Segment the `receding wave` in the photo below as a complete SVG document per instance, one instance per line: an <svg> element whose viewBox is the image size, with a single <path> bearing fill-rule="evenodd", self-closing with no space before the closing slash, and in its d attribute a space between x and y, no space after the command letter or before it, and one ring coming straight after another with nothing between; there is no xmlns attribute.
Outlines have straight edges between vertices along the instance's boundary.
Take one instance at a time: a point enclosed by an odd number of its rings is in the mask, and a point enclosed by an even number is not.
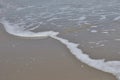
<svg viewBox="0 0 120 80"><path fill-rule="evenodd" d="M61 38L62 37L58 37L59 33L60 32L49 31L43 32L39 32L35 33L30 31L23 31L22 28L21 28L17 25L13 24L15 25L8 23L10 22L4 21L2 21L2 25L3 24L6 31L10 34L15 35L13 36L26 37L32 37L30 38L39 37L50 37L59 41L66 46L75 57L82 62L92 67L105 72L111 73L116 76L118 80L120 80L120 61L111 61L105 62L104 59L93 59L89 57L90 56L82 52L82 50L78 48L79 44L71 42L69 40Z"/></svg>

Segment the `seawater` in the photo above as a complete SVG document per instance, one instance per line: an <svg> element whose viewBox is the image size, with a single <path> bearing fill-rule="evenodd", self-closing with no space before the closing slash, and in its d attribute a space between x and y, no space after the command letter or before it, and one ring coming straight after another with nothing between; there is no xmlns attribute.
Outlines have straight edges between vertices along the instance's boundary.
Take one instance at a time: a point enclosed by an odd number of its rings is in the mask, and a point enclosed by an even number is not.
<svg viewBox="0 0 120 80"><path fill-rule="evenodd" d="M50 0L52 1L44 0L19 0L21 1L15 0L10 0L12 1L6 0L0 0L0 21L4 26L5 30L10 34L21 37L33 37L31 38L38 37L50 37L59 41L66 46L75 57L84 63L92 67L102 71L111 73L117 77L120 80L120 61L116 59L116 60L112 61L114 60L108 61L106 63L105 59L95 59L91 58L88 54L83 53L81 49L77 47L82 43L77 43L78 39L76 37L76 41L71 42L67 37L63 38L65 34L65 36L78 37L80 37L81 42L85 41L89 43L87 44L92 44L96 45L90 47L104 47L105 45L104 43L109 41L110 40L120 41L119 33L120 29L119 27L120 17L120 9L119 11L120 5L120 1L118 0L90 0L62 0ZM93 37L91 36L95 36L97 37L87 39L87 41L85 37ZM81 36L81 34L84 34L84 37ZM62 35L63 37L59 37L59 35Z"/></svg>

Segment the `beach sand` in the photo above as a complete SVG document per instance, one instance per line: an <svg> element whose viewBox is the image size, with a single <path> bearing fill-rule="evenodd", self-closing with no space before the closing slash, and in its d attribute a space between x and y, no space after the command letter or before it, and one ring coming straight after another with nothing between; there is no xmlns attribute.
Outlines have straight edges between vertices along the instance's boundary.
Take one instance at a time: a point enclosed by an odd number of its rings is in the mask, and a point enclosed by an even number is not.
<svg viewBox="0 0 120 80"><path fill-rule="evenodd" d="M0 27L0 80L116 80L116 78L111 74L100 71L90 67L76 59L69 51L65 46L58 41L51 38L41 39L31 39L16 37L13 36L4 31L3 27Z"/></svg>

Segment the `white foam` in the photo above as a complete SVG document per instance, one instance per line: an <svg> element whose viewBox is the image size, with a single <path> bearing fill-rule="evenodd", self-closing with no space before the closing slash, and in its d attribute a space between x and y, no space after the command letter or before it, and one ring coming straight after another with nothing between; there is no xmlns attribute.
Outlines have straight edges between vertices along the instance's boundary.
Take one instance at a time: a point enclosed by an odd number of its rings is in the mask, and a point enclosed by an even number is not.
<svg viewBox="0 0 120 80"><path fill-rule="evenodd" d="M96 30L92 30L89 32L95 33L99 31Z"/></svg>
<svg viewBox="0 0 120 80"><path fill-rule="evenodd" d="M40 25L36 26L32 28L28 29L30 30L34 30L37 29Z"/></svg>
<svg viewBox="0 0 120 80"><path fill-rule="evenodd" d="M18 11L30 8L35 7L33 6L28 6L26 7L20 7L16 9Z"/></svg>
<svg viewBox="0 0 120 80"><path fill-rule="evenodd" d="M21 33L18 29L18 32L16 32L16 28L15 27L17 26L13 25L15 26L9 24L8 22L3 22L5 29L7 32L13 35L23 37L34 37L32 38L37 37L50 37L59 41L67 47L74 56L82 62L90 66L99 70L103 70L102 71L111 73L116 76L118 80L120 80L120 61L111 61L105 62L104 59L93 59L88 56L88 55L83 53L81 49L78 48L79 44L73 43L68 41L68 40L61 38L56 35L60 34L58 32L50 31L35 33L29 31L25 32L23 32Z"/></svg>
<svg viewBox="0 0 120 80"><path fill-rule="evenodd" d="M86 18L87 17L83 16L78 19L80 20L85 20Z"/></svg>
<svg viewBox="0 0 120 80"><path fill-rule="evenodd" d="M78 45L80 44L73 43L68 41L68 40L60 38L61 37L54 36L50 36L55 39L56 39L65 45L66 45L66 46L71 52L75 57L84 63L85 63L90 66L103 71L106 72L111 73L116 76L118 80L120 80L120 61L111 61L105 62L104 59L100 59L96 60L98 59L93 59L88 56L88 55L83 53L81 49L78 48Z"/></svg>
<svg viewBox="0 0 120 80"><path fill-rule="evenodd" d="M56 20L61 18L57 18L53 17L55 18L51 18L47 20L48 22L51 21Z"/></svg>
<svg viewBox="0 0 120 80"><path fill-rule="evenodd" d="M106 15L99 15L101 16L100 20L102 20L106 19Z"/></svg>
<svg viewBox="0 0 120 80"><path fill-rule="evenodd" d="M99 26L91 26L91 28L97 28Z"/></svg>
<svg viewBox="0 0 120 80"><path fill-rule="evenodd" d="M116 21L120 19L120 16L119 16L115 18L114 17L114 21Z"/></svg>
<svg viewBox="0 0 120 80"><path fill-rule="evenodd" d="M29 31L24 31L19 27L17 26L19 25L14 25L9 23L6 21L2 21L2 23L4 26L6 31L10 34L15 35L13 36L26 37L47 37L51 35L57 35L58 33L59 32L48 31L36 33Z"/></svg>
<svg viewBox="0 0 120 80"><path fill-rule="evenodd" d="M83 21L88 17L84 16L82 16L78 18L69 19L69 20L76 21Z"/></svg>

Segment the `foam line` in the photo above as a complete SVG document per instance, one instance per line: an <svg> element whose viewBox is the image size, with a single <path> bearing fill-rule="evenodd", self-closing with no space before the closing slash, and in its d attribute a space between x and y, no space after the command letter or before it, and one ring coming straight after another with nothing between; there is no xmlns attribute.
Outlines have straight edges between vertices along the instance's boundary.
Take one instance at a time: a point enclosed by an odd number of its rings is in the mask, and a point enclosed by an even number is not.
<svg viewBox="0 0 120 80"><path fill-rule="evenodd" d="M120 16L119 16L115 18L114 17L114 21L116 21L120 19Z"/></svg>
<svg viewBox="0 0 120 80"><path fill-rule="evenodd" d="M73 43L69 41L66 39L61 38L57 36L59 33L60 32L48 31L44 32L40 32L36 33L28 31L24 32L16 31L16 27L15 29L16 26L13 27L13 25L11 25L7 22L3 22L3 24L5 28L6 31L10 34L15 35L13 36L26 37L32 37L30 38L34 37L32 38L37 37L50 37L59 41L66 46L75 57L82 62L92 67L105 72L111 73L116 76L118 80L120 80L120 61L111 61L105 62L104 59L98 59L100 60L96 59L93 59L89 57L90 56L82 52L82 50L78 48L79 44Z"/></svg>
<svg viewBox="0 0 120 80"><path fill-rule="evenodd" d="M66 46L75 57L82 62L92 67L105 72L111 73L116 76L118 80L120 80L120 61L111 61L105 62L104 59L100 59L96 60L98 59L93 59L88 56L88 55L83 53L81 49L78 48L78 45L80 44L73 43L68 41L68 40L60 38L61 37L54 36L50 36L53 38L59 41Z"/></svg>
<svg viewBox="0 0 120 80"><path fill-rule="evenodd" d="M40 32L36 33L29 31L22 31L20 27L17 25L13 25L9 23L6 21L2 21L2 23L4 26L6 31L10 34L15 36L24 37L32 37L30 38L34 37L32 38L37 37L47 37L51 35L56 35L60 33L58 32L50 31Z"/></svg>

